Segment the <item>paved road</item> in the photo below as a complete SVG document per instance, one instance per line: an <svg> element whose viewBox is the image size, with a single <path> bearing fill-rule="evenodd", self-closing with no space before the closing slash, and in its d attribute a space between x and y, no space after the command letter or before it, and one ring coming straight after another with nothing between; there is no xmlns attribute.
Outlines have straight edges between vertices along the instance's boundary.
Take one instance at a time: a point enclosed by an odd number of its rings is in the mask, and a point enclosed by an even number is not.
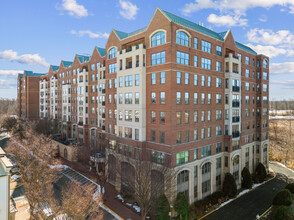
<svg viewBox="0 0 294 220"><path fill-rule="evenodd" d="M271 168L276 172L277 176L276 178L261 186L244 195L225 206L216 211L204 218L204 220L255 220L257 214L261 214L269 208L272 204L273 198L279 190L285 187L287 183L287 179L286 175L293 178L294 177L294 173L285 168L275 164L270 164L270 168Z"/></svg>

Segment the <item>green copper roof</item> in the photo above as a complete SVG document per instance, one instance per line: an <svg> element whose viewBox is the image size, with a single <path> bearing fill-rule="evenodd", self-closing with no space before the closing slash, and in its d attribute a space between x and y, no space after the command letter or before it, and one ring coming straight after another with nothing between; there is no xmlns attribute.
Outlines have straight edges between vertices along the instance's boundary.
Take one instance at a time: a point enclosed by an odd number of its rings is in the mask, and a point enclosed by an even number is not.
<svg viewBox="0 0 294 220"><path fill-rule="evenodd" d="M103 48L101 48L96 46L96 48L100 54L102 58L103 56L104 58L106 51L105 53L105 49Z"/></svg>
<svg viewBox="0 0 294 220"><path fill-rule="evenodd" d="M217 39L219 40L223 40L221 36L217 33L213 31L195 23L180 17L173 14L160 9L171 21L187 27L204 34Z"/></svg>
<svg viewBox="0 0 294 220"><path fill-rule="evenodd" d="M222 39L223 41L224 39L224 38L228 31L226 31L222 32L218 33L218 34Z"/></svg>
<svg viewBox="0 0 294 220"><path fill-rule="evenodd" d="M257 54L254 50L249 47L242 44L236 41L235 42L237 47L242 50L246 51L255 55L257 55Z"/></svg>
<svg viewBox="0 0 294 220"><path fill-rule="evenodd" d="M61 63L62 62L65 68L67 68L71 66L72 66L73 62L69 61L63 61L62 59Z"/></svg>
<svg viewBox="0 0 294 220"><path fill-rule="evenodd" d="M19 78L23 78L23 74L20 74L19 72Z"/></svg>
<svg viewBox="0 0 294 220"><path fill-rule="evenodd" d="M78 58L80 63L84 63L89 61L90 60L90 56L80 55L76 55Z"/></svg>
<svg viewBox="0 0 294 220"><path fill-rule="evenodd" d="M24 74L27 76L39 77L44 75L46 74L38 73L34 73L31 71L26 71L25 69Z"/></svg>
<svg viewBox="0 0 294 220"><path fill-rule="evenodd" d="M54 65L50 65L54 73L55 72L59 70L59 66Z"/></svg>
<svg viewBox="0 0 294 220"><path fill-rule="evenodd" d="M148 27L145 27L141 28L132 32L128 33L120 31L113 29L120 39L123 39L134 35L145 31L147 28Z"/></svg>

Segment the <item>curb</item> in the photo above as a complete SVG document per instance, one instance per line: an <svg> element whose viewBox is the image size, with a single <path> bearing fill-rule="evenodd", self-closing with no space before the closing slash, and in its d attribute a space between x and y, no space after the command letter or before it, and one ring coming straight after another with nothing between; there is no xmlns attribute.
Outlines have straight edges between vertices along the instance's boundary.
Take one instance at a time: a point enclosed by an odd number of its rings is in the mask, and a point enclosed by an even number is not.
<svg viewBox="0 0 294 220"><path fill-rule="evenodd" d="M270 206L265 212L260 215L258 219L256 219L256 220L260 219L271 210L273 206Z"/></svg>
<svg viewBox="0 0 294 220"><path fill-rule="evenodd" d="M245 195L253 190L258 188L259 187L272 180L275 178L276 178L276 173L271 169L273 171L274 175L273 177L264 182L260 185L254 188L252 188L246 193L240 195L236 197L229 202L224 205L221 207L219 207L215 209L210 212L199 218L197 219L200 220L206 217L216 211L224 207L237 199L244 195ZM265 214L267 213L263 213L263 215ZM268 209L267 211L269 211Z"/></svg>

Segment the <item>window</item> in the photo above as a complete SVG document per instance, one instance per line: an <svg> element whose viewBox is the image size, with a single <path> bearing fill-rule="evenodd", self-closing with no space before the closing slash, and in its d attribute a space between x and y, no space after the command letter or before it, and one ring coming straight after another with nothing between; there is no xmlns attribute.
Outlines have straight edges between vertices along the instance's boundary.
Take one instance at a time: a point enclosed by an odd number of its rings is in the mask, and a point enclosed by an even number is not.
<svg viewBox="0 0 294 220"><path fill-rule="evenodd" d="M265 58L263 61L263 66L264 68L268 68L268 62Z"/></svg>
<svg viewBox="0 0 294 220"><path fill-rule="evenodd" d="M115 77L114 82L114 88L117 88L117 79Z"/></svg>
<svg viewBox="0 0 294 220"><path fill-rule="evenodd" d="M176 142L177 144L181 144L181 132L177 132L176 138Z"/></svg>
<svg viewBox="0 0 294 220"><path fill-rule="evenodd" d="M194 141L198 140L198 130L196 130L198 129L194 130L193 134L194 136Z"/></svg>
<svg viewBox="0 0 294 220"><path fill-rule="evenodd" d="M125 121L132 121L132 110L125 110Z"/></svg>
<svg viewBox="0 0 294 220"><path fill-rule="evenodd" d="M178 64L189 65L189 54L177 51L177 62Z"/></svg>
<svg viewBox="0 0 294 220"><path fill-rule="evenodd" d="M176 161L177 165L183 164L188 162L189 156L189 152L187 151L182 151L184 152L177 153L176 156Z"/></svg>
<svg viewBox="0 0 294 220"><path fill-rule="evenodd" d="M250 65L250 60L248 56L246 56L245 59L245 64Z"/></svg>
<svg viewBox="0 0 294 220"><path fill-rule="evenodd" d="M151 141L155 142L156 140L156 134L154 130L151 130Z"/></svg>
<svg viewBox="0 0 294 220"><path fill-rule="evenodd" d="M109 52L109 54L108 58L111 59L116 57L117 55L117 48L116 47L112 48Z"/></svg>
<svg viewBox="0 0 294 220"><path fill-rule="evenodd" d="M205 139L205 129L203 128L201 128L201 139Z"/></svg>
<svg viewBox="0 0 294 220"><path fill-rule="evenodd" d="M189 83L189 73L185 73L185 85L188 85Z"/></svg>
<svg viewBox="0 0 294 220"><path fill-rule="evenodd" d="M119 96L119 104L122 104L123 94L120 93Z"/></svg>
<svg viewBox="0 0 294 220"><path fill-rule="evenodd" d="M211 110L207 110L209 111L206 113L208 113L208 117L207 117L209 122L210 120L211 122Z"/></svg>
<svg viewBox="0 0 294 220"><path fill-rule="evenodd" d="M128 75L130 76L125 76L125 87L131 87L132 85L132 75Z"/></svg>
<svg viewBox="0 0 294 220"><path fill-rule="evenodd" d="M185 111L184 118L184 123L189 123L189 111Z"/></svg>
<svg viewBox="0 0 294 220"><path fill-rule="evenodd" d="M177 112L176 114L177 120L177 124L181 124L182 113L181 112Z"/></svg>
<svg viewBox="0 0 294 220"><path fill-rule="evenodd" d="M211 104L211 94L209 92L208 96L208 100L207 104Z"/></svg>
<svg viewBox="0 0 294 220"><path fill-rule="evenodd" d="M222 88L222 79L220 78L216 78L216 88Z"/></svg>
<svg viewBox="0 0 294 220"><path fill-rule="evenodd" d="M135 140L139 140L139 129L135 129ZM133 149L135 150L135 158L138 159L138 149L137 148Z"/></svg>
<svg viewBox="0 0 294 220"><path fill-rule="evenodd" d="M155 111L151 111L151 123L156 123L156 112Z"/></svg>
<svg viewBox="0 0 294 220"><path fill-rule="evenodd" d="M135 86L139 86L139 74L135 74Z"/></svg>
<svg viewBox="0 0 294 220"><path fill-rule="evenodd" d="M257 79L260 79L260 72L257 72Z"/></svg>
<svg viewBox="0 0 294 220"><path fill-rule="evenodd" d="M265 72L263 72L263 79L266 80L267 80L267 73Z"/></svg>
<svg viewBox="0 0 294 220"><path fill-rule="evenodd" d="M249 96L245 96L245 103L248 104L249 104Z"/></svg>
<svg viewBox="0 0 294 220"><path fill-rule="evenodd" d="M152 65L156 65L165 63L165 51L157 53L151 55L151 63Z"/></svg>
<svg viewBox="0 0 294 220"><path fill-rule="evenodd" d="M151 76L151 84L154 85L156 84L156 73L152 73Z"/></svg>
<svg viewBox="0 0 294 220"><path fill-rule="evenodd" d="M201 158L203 158L211 155L211 146L209 145L210 146L205 146L201 148Z"/></svg>
<svg viewBox="0 0 294 220"><path fill-rule="evenodd" d="M201 122L204 122L205 120L205 111L203 109L201 112Z"/></svg>
<svg viewBox="0 0 294 220"><path fill-rule="evenodd" d="M217 143L216 146L216 153L218 153L222 152L222 143L220 142L221 143Z"/></svg>
<svg viewBox="0 0 294 220"><path fill-rule="evenodd" d="M201 77L201 86L205 86L205 76L203 74Z"/></svg>
<svg viewBox="0 0 294 220"><path fill-rule="evenodd" d="M181 92L177 92L177 104L181 104Z"/></svg>
<svg viewBox="0 0 294 220"><path fill-rule="evenodd" d="M216 104L221 104L222 102L222 95L220 94L216 94Z"/></svg>
<svg viewBox="0 0 294 220"><path fill-rule="evenodd" d="M249 71L247 68L245 71L245 77L248 78L249 78L249 74L250 76Z"/></svg>
<svg viewBox="0 0 294 220"><path fill-rule="evenodd" d="M185 131L185 141L186 143L189 142L189 130Z"/></svg>
<svg viewBox="0 0 294 220"><path fill-rule="evenodd" d="M165 141L165 132L160 132L160 143L163 143L164 145Z"/></svg>
<svg viewBox="0 0 294 220"><path fill-rule="evenodd" d="M189 93L187 92L185 92L185 104L189 104Z"/></svg>
<svg viewBox="0 0 294 220"><path fill-rule="evenodd" d="M110 78L108 85L109 85L109 89L113 88L112 87L112 80Z"/></svg>
<svg viewBox="0 0 294 220"><path fill-rule="evenodd" d="M161 84L165 84L165 72L161 72L160 75L160 82Z"/></svg>
<svg viewBox="0 0 294 220"><path fill-rule="evenodd" d="M135 104L139 104L140 94L139 93L135 93Z"/></svg>
<svg viewBox="0 0 294 220"><path fill-rule="evenodd" d="M195 123L198 122L198 111L195 110L194 113L194 121Z"/></svg>
<svg viewBox="0 0 294 220"><path fill-rule="evenodd" d="M165 153L160 152L152 150L151 154L151 158L152 162L158 163L160 164L164 164L165 158Z"/></svg>
<svg viewBox="0 0 294 220"><path fill-rule="evenodd" d="M199 149L194 149L194 160L197 160L198 150ZM193 175L197 177L197 173L196 171L196 175ZM197 166L195 167L197 168ZM196 169L196 170L197 170L198 169Z"/></svg>
<svg viewBox="0 0 294 220"><path fill-rule="evenodd" d="M151 104L156 104L156 94L157 93L153 92L151 94Z"/></svg>
<svg viewBox="0 0 294 220"><path fill-rule="evenodd" d="M263 84L263 92L267 92L267 84Z"/></svg>
<svg viewBox="0 0 294 220"><path fill-rule="evenodd" d="M222 110L216 110L216 120L221 120L222 118Z"/></svg>
<svg viewBox="0 0 294 220"><path fill-rule="evenodd" d="M194 74L194 85L198 85L198 75L196 74Z"/></svg>
<svg viewBox="0 0 294 220"><path fill-rule="evenodd" d="M123 87L123 77L119 77L119 87Z"/></svg>
<svg viewBox="0 0 294 220"><path fill-rule="evenodd" d="M198 49L198 38L194 38L194 49Z"/></svg>
<svg viewBox="0 0 294 220"><path fill-rule="evenodd" d="M160 124L165 124L165 112L160 112Z"/></svg>
<svg viewBox="0 0 294 220"><path fill-rule="evenodd" d="M216 71L221 72L222 72L222 63L218 61L216 61Z"/></svg>
<svg viewBox="0 0 294 220"><path fill-rule="evenodd" d="M222 48L220 46L216 46L216 55L221 56L222 56Z"/></svg>
<svg viewBox="0 0 294 220"><path fill-rule="evenodd" d="M176 41L177 43L185 46L189 46L189 36L185 33L181 31L177 32L177 37Z"/></svg>
<svg viewBox="0 0 294 220"><path fill-rule="evenodd" d="M152 36L151 41L151 47L157 46L165 43L165 32L161 31L159 32L158 32Z"/></svg>
<svg viewBox="0 0 294 220"><path fill-rule="evenodd" d="M211 138L211 128L209 128L211 127L207 128L207 137L210 138Z"/></svg>
<svg viewBox="0 0 294 220"><path fill-rule="evenodd" d="M206 52L211 53L211 43L204 41L202 41L202 51Z"/></svg>
<svg viewBox="0 0 294 220"><path fill-rule="evenodd" d="M160 104L165 104L165 92L160 92Z"/></svg>
<svg viewBox="0 0 294 220"><path fill-rule="evenodd" d="M109 96L108 103L111 104L112 97L110 93Z"/></svg>
<svg viewBox="0 0 294 220"><path fill-rule="evenodd" d="M201 104L205 104L205 93L202 93L201 96Z"/></svg>
<svg viewBox="0 0 294 220"><path fill-rule="evenodd" d="M194 104L198 104L198 93L194 93Z"/></svg>
<svg viewBox="0 0 294 220"><path fill-rule="evenodd" d="M194 56L194 67L198 67L198 56Z"/></svg>
<svg viewBox="0 0 294 220"><path fill-rule="evenodd" d="M245 90L248 91L249 91L250 87L250 86L249 82L246 82L245 85Z"/></svg>
<svg viewBox="0 0 294 220"><path fill-rule="evenodd" d="M204 70L205 69L211 70L211 60L206 58L201 58L201 66Z"/></svg>
<svg viewBox="0 0 294 220"><path fill-rule="evenodd" d="M109 73L113 73L117 72L117 63L113 63L115 64L109 64Z"/></svg>
<svg viewBox="0 0 294 220"><path fill-rule="evenodd" d="M125 138L129 138L132 139L132 128L125 127Z"/></svg>
<svg viewBox="0 0 294 220"><path fill-rule="evenodd" d="M177 72L177 84L181 84L181 72Z"/></svg>
<svg viewBox="0 0 294 220"><path fill-rule="evenodd" d="M208 80L206 81L208 81L207 86L210 87L211 87L211 76L208 76Z"/></svg>
<svg viewBox="0 0 294 220"><path fill-rule="evenodd" d="M216 129L216 136L221 136L222 134L222 126L217 126Z"/></svg>

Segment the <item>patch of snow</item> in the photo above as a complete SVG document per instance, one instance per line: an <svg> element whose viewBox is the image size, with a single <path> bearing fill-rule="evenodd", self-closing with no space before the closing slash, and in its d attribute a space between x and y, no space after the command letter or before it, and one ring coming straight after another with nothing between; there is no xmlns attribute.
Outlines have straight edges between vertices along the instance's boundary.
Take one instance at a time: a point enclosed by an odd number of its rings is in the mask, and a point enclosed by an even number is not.
<svg viewBox="0 0 294 220"><path fill-rule="evenodd" d="M101 195L100 189L96 190L96 191L93 195L92 199L95 201L97 201L99 198L100 193Z"/></svg>
<svg viewBox="0 0 294 220"><path fill-rule="evenodd" d="M70 218L66 215L68 214L61 214L52 219L55 220L60 220L73 219L71 218Z"/></svg>
<svg viewBox="0 0 294 220"><path fill-rule="evenodd" d="M58 169L59 168L66 169L69 167L66 165L58 164L56 165L50 165L48 166L52 169Z"/></svg>
<svg viewBox="0 0 294 220"><path fill-rule="evenodd" d="M133 204L127 203L126 204L126 205L131 207L132 205Z"/></svg>
<svg viewBox="0 0 294 220"><path fill-rule="evenodd" d="M113 212L108 208L106 207L102 204L101 203L100 207L112 215L115 219L119 220L123 220L123 219Z"/></svg>
<svg viewBox="0 0 294 220"><path fill-rule="evenodd" d="M139 213L141 211L139 206L135 205L132 207Z"/></svg>
<svg viewBox="0 0 294 220"><path fill-rule="evenodd" d="M14 179L12 180L17 181L20 177L21 179L21 175L15 175L17 174L13 175L12 174L11 179Z"/></svg>
<svg viewBox="0 0 294 220"><path fill-rule="evenodd" d="M118 193L117 198L123 202L124 202L124 200L120 194L119 195Z"/></svg>
<svg viewBox="0 0 294 220"><path fill-rule="evenodd" d="M146 216L147 219L150 219L150 216Z"/></svg>

